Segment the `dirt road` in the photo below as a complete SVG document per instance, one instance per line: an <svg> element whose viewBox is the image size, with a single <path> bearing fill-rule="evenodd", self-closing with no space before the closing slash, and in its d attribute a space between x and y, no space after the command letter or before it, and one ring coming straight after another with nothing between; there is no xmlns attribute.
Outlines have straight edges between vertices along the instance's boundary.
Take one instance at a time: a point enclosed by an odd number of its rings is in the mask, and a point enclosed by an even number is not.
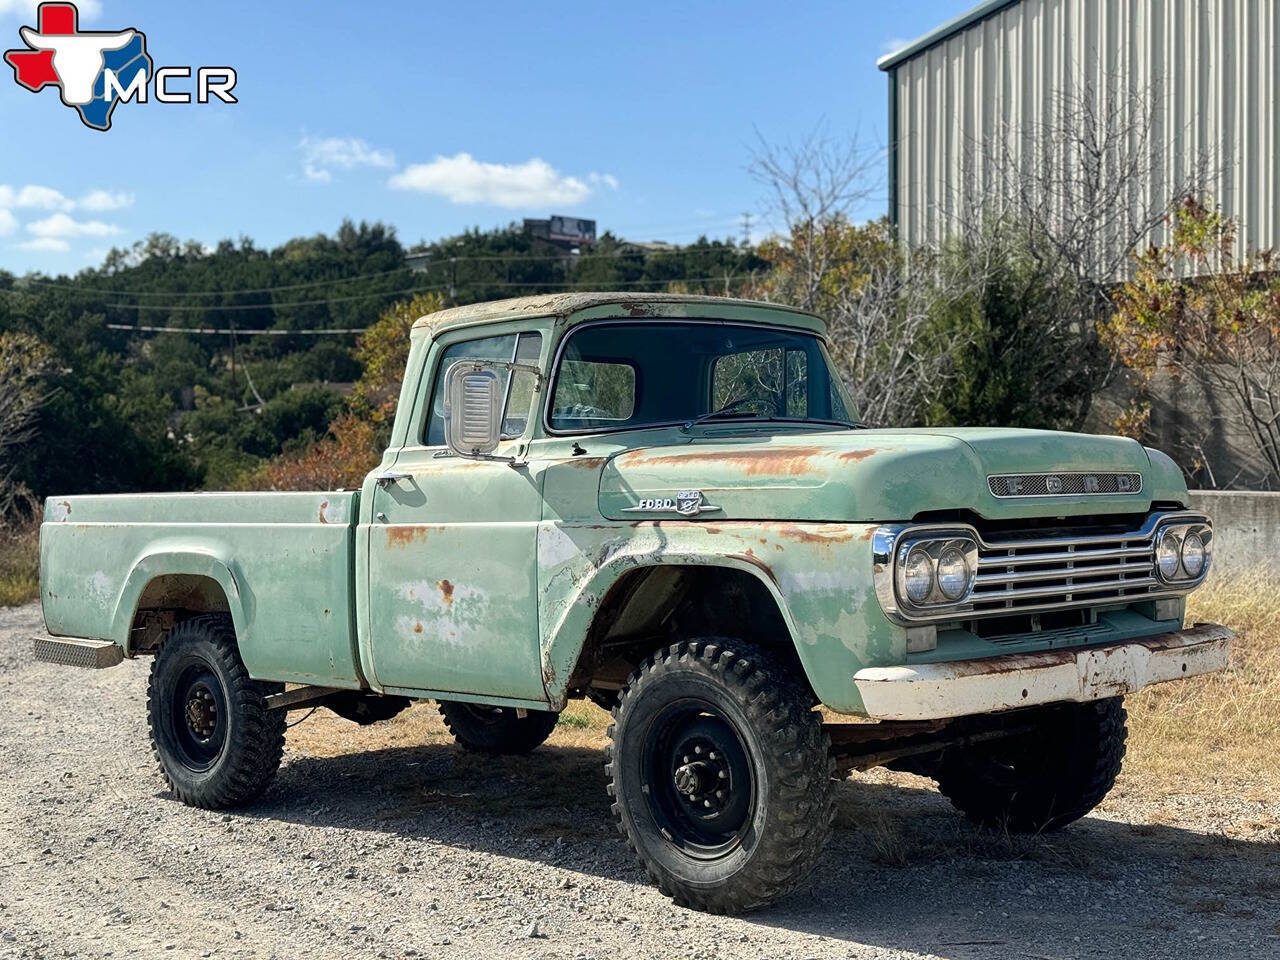
<svg viewBox="0 0 1280 960"><path fill-rule="evenodd" d="M596 731L565 726L531 758L487 762L460 753L446 739L430 705L419 705L393 722L362 730L323 711L290 731L284 768L266 798L251 808L224 815L185 808L165 793L150 756L143 716L147 660L96 673L31 663L27 637L40 626L37 607L0 609L0 957L522 957L539 958L920 957L1280 957L1280 839L1268 801L1219 795L1184 798L1177 824L1149 825L1158 812L1121 788L1098 814L1051 838L1012 841L971 831L922 779L886 774L850 780L840 788L839 830L818 871L800 892L775 908L744 918L713 918L673 907L647 884L608 816Z"/></svg>

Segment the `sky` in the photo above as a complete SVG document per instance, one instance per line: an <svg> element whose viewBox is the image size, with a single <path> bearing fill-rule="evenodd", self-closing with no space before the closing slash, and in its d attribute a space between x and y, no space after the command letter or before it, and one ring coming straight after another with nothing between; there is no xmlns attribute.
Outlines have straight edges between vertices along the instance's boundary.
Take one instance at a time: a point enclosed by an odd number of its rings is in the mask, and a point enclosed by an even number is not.
<svg viewBox="0 0 1280 960"><path fill-rule="evenodd" d="M747 171L758 133L772 143L795 142L821 127L830 138L856 137L869 150L884 148L888 83L875 60L970 8L971 0L691 3L432 2L351 4L332 1L204 4L81 0L80 28L100 31L141 30L155 66L231 66L237 71L236 104L118 103L108 132L89 130L52 87L33 93L15 83L9 65L0 63L0 270L72 274L100 263L106 251L161 231L209 245L247 235L262 247L337 228L343 219L387 222L405 244L555 213L584 217L626 239L688 242L702 234L740 237L749 210L756 240L770 226L764 192ZM37 24L33 1L0 0L0 49L25 49L18 27ZM861 214L876 217L886 210L882 189Z"/></svg>

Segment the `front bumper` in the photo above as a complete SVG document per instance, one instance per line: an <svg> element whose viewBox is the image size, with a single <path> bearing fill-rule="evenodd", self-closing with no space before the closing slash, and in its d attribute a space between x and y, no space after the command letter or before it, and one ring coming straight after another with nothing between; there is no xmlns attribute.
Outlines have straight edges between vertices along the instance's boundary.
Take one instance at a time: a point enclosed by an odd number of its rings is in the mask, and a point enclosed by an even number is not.
<svg viewBox="0 0 1280 960"><path fill-rule="evenodd" d="M930 720L996 712L1021 707L1061 702L1087 702L1131 693L1152 684L1219 671L1226 667L1232 631L1217 624L1200 624L1195 627L1099 647L998 656L980 659L861 669L852 678L869 717L886 720Z"/></svg>

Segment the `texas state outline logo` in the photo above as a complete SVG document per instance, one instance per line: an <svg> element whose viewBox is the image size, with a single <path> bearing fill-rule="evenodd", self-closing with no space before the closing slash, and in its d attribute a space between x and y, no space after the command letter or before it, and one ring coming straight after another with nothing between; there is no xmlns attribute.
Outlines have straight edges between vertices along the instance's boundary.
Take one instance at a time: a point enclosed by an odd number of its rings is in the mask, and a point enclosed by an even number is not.
<svg viewBox="0 0 1280 960"><path fill-rule="evenodd" d="M18 32L28 49L7 49L3 58L13 68L16 82L34 93L50 85L58 87L63 104L76 109L85 126L104 131L110 128L112 115L123 91L135 87L140 74L142 87L151 79L154 64L147 52L145 34L133 27L116 32L80 31L78 7L68 2L46 2L37 7L37 27L23 26ZM108 91L108 71L115 80Z"/></svg>
<svg viewBox="0 0 1280 960"><path fill-rule="evenodd" d="M37 26L20 26L19 35L26 47L6 50L3 58L13 69L16 83L35 94L50 86L58 88L62 104L75 109L85 126L102 132L110 129L115 108L122 102L149 103L149 87L154 80L154 101L165 104L192 104L192 92L170 89L170 81L193 76L191 66L154 67L143 31L132 27L116 31L85 31L79 29L79 10L73 2L43 2L37 7ZM238 79L233 67L201 67L196 70L196 103L207 104L214 98L230 104L239 102L231 92Z"/></svg>

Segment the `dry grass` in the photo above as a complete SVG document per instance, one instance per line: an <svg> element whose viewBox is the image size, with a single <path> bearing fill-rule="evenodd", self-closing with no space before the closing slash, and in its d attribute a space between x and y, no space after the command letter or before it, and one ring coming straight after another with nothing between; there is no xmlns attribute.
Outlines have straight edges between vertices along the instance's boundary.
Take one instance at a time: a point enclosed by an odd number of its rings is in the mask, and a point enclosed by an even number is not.
<svg viewBox="0 0 1280 960"><path fill-rule="evenodd" d="M1131 733L1126 769L1131 781L1136 777L1146 788L1159 792L1187 792L1190 785L1212 782L1261 787L1273 795L1280 786L1280 766L1275 755L1280 747L1280 582L1273 579L1221 577L1190 596L1187 623L1206 621L1227 625L1237 632L1228 671L1207 677L1157 686L1126 699Z"/></svg>
<svg viewBox="0 0 1280 960"><path fill-rule="evenodd" d="M34 518L12 521L6 525L0 525L0 606L10 606L25 603L35 599L39 592L39 520Z"/></svg>

